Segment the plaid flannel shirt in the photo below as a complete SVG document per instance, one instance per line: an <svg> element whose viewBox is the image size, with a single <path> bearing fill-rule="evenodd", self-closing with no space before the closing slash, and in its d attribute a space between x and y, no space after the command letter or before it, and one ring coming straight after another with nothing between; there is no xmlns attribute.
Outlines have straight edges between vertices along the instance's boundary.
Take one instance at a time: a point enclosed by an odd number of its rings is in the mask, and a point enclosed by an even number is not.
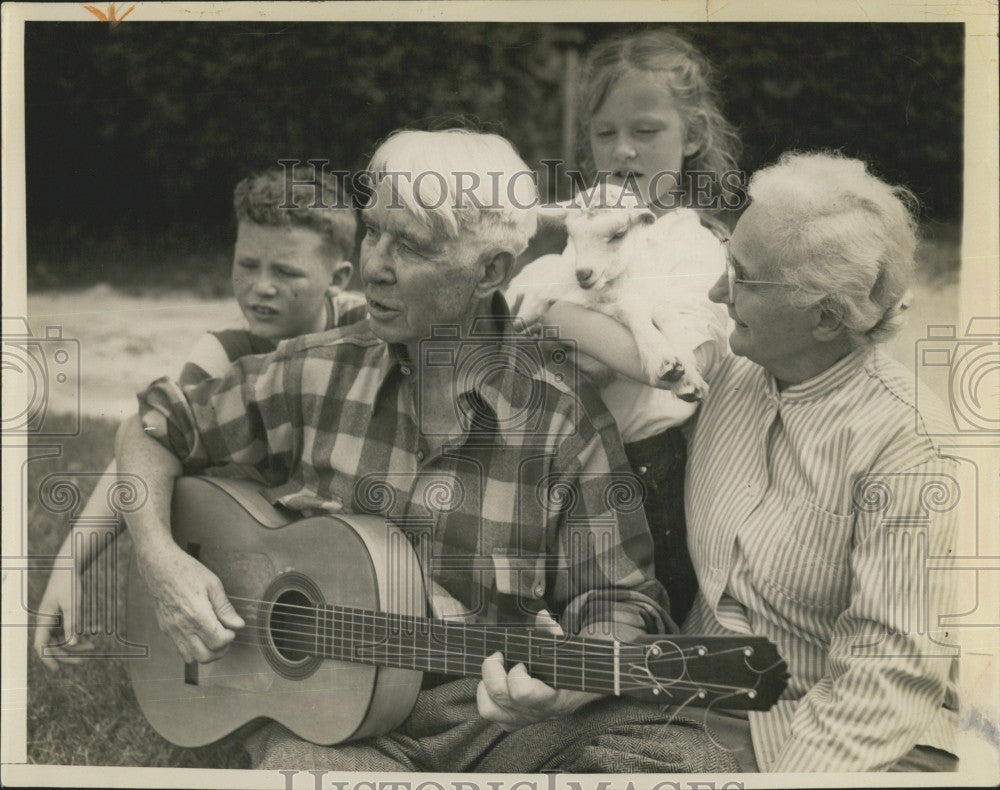
<svg viewBox="0 0 1000 790"><path fill-rule="evenodd" d="M435 613L492 624L533 625L556 616L565 632L605 633L625 641L639 633L672 630L665 591L653 576L651 540L643 511L641 482L630 473L615 423L591 387L571 387L572 362L554 346L512 332L506 306L498 295L493 301L493 332L424 346L427 364L449 364L450 349L463 352L470 384L450 392L423 393L405 350L377 339L366 323L283 342L273 354L239 358L224 377L186 387L161 378L138 396L144 422L152 409L165 416L169 428L160 441L180 459L187 474L219 463L236 462L250 466L271 485L265 492L273 502L304 513L329 512L380 514L409 534L431 583L431 603ZM461 433L444 438L442 451L432 452L421 430L419 406L424 396L451 398L460 412Z"/></svg>

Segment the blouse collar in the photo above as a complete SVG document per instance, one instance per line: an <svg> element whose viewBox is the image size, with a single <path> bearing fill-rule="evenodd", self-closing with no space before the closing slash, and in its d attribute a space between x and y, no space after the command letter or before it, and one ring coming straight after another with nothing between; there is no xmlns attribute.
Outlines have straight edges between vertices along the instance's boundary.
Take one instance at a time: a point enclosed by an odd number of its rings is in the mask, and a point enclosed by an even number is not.
<svg viewBox="0 0 1000 790"><path fill-rule="evenodd" d="M838 389L854 378L857 373L862 369L873 352L874 347L862 347L853 351L817 375L800 383L789 386L779 392L777 380L770 372L764 371L766 392L769 398L782 402L803 402L817 398Z"/></svg>

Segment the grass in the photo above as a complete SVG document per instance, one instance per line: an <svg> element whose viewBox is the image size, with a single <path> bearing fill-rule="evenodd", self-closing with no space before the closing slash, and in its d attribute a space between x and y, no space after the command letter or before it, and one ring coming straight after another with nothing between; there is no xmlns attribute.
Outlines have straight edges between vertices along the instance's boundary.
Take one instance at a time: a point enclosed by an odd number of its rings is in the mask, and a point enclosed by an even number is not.
<svg viewBox="0 0 1000 790"><path fill-rule="evenodd" d="M28 676L27 751L29 762L37 764L158 767L249 768L237 734L210 746L191 749L177 747L164 740L147 724L132 692L124 659L92 658L74 666L60 666L59 672L48 672L29 646ZM68 474L86 496L94 484L85 473L103 470L113 455L114 423L84 417L80 435L64 441L62 457L41 459L28 464L28 544L31 555L54 555L70 529L67 514L53 514L41 506L37 494L41 480L53 471ZM34 571L28 577L29 609L36 610L48 579L47 571ZM120 540L119 580L123 582L128 568L128 539ZM113 636L96 637L96 647L110 653L116 648ZM119 584L118 602L124 602L124 584ZM124 620L119 606L119 622Z"/></svg>

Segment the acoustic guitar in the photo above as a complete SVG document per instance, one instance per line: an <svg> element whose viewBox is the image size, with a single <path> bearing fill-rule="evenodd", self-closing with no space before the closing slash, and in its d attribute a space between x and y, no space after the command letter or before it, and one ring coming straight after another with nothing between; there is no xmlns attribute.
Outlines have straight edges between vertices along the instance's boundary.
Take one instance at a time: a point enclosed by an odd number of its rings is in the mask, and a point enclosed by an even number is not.
<svg viewBox="0 0 1000 790"><path fill-rule="evenodd" d="M154 729L175 745L208 745L258 717L276 720L306 740L325 746L390 731L406 718L420 689L422 672L478 677L482 660L499 649L508 666L523 661L531 675L555 687L635 697L659 703L764 710L773 704L787 684L786 666L773 645L764 638L651 635L632 643L563 636L539 630L497 627L427 618L421 565L404 532L376 516L327 516L297 518L270 505L252 482L223 478L187 477L178 479L173 500L172 530L175 541L220 577L229 598L246 622L223 658L207 664L185 663L169 638L158 627L154 603L139 573L132 569L128 585L127 624L129 641L149 647L146 656L128 661L132 684L142 711Z"/></svg>

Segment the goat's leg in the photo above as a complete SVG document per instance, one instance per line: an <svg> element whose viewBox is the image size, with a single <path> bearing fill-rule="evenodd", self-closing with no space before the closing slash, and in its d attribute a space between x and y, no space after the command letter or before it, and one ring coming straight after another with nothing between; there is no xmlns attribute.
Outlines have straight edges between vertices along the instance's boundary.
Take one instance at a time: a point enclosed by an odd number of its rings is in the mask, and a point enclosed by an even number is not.
<svg viewBox="0 0 1000 790"><path fill-rule="evenodd" d="M659 303L653 309L653 322L680 360L684 369L683 373L672 389L679 398L689 401L701 401L707 393L709 387L700 374L693 346L688 333L682 325L675 309L664 303Z"/></svg>
<svg viewBox="0 0 1000 790"><path fill-rule="evenodd" d="M655 324L653 317L631 311L623 311L623 321L633 334L637 344L642 365L652 384L658 382L669 382L669 388L681 399L691 402L701 400L707 392L707 385L698 372L697 361L692 349L678 340L684 333L673 329L669 320L661 315L659 325Z"/></svg>

